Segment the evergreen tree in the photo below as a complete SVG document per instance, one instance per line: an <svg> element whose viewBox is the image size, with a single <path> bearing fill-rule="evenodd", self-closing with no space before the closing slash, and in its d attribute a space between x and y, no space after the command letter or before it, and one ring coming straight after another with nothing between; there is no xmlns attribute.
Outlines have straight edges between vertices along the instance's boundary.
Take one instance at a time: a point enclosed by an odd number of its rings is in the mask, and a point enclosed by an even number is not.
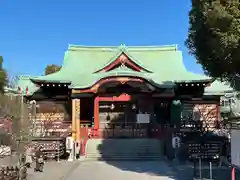
<svg viewBox="0 0 240 180"><path fill-rule="evenodd" d="M190 24L188 37L186 41L186 44L189 49L190 53L196 57L198 63L201 64L206 74L212 77L230 81L235 77L239 77L240 73L240 4L239 0L192 0L192 8L189 13L189 22Z"/></svg>
<svg viewBox="0 0 240 180"><path fill-rule="evenodd" d="M4 88L6 84L7 86L7 73L5 69L3 67L3 58L4 57L0 56L0 93L4 94L2 93L4 93Z"/></svg>
<svg viewBox="0 0 240 180"><path fill-rule="evenodd" d="M45 69L45 75L51 74L57 72L61 69L61 66L56 65L54 64L50 64L52 65L48 65Z"/></svg>

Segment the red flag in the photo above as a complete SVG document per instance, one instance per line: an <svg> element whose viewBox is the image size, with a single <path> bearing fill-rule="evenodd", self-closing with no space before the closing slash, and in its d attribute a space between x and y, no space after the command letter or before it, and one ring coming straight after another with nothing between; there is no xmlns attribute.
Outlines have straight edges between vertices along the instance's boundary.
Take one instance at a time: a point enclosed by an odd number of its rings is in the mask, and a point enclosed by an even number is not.
<svg viewBox="0 0 240 180"><path fill-rule="evenodd" d="M28 94L28 87L26 87L26 94Z"/></svg>

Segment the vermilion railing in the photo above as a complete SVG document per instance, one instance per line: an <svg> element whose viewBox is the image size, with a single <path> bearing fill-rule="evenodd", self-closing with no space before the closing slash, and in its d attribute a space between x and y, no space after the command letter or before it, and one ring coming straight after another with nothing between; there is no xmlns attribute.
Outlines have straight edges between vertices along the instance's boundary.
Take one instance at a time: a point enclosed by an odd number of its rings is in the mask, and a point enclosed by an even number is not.
<svg viewBox="0 0 240 180"><path fill-rule="evenodd" d="M82 125L80 128L80 134L81 138L80 136L81 142L81 146L80 153L81 155L85 155L85 150L87 141L89 138L89 131L93 131L91 130L92 128L87 125Z"/></svg>

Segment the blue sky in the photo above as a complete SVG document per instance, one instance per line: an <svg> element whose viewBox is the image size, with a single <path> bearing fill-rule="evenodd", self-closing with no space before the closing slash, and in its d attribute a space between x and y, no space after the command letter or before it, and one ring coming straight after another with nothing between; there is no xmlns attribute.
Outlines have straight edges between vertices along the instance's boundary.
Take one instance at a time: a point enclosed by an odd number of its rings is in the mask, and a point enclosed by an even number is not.
<svg viewBox="0 0 240 180"><path fill-rule="evenodd" d="M69 44L90 45L119 45L123 43L127 45L159 45L178 44L180 49L183 50L184 62L188 70L202 74L201 66L197 65L195 59L189 55L187 49L183 44L187 36L188 26L188 12L190 8L190 0L153 0L149 1L143 0L122 0L118 1L108 0L14 0L0 0L0 53L4 58L4 67L12 74L16 74L39 75L43 74L46 64L61 64L63 59L64 54Z"/></svg>

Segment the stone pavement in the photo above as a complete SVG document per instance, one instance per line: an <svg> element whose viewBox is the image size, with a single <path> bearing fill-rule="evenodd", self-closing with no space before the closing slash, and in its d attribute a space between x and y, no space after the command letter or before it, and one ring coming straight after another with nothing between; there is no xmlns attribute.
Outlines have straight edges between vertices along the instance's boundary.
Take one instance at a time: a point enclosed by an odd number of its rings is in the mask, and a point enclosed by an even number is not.
<svg viewBox="0 0 240 180"><path fill-rule="evenodd" d="M9 165L16 165L18 162L18 157L16 156L5 156L7 157L0 158L0 165L6 166Z"/></svg>
<svg viewBox="0 0 240 180"><path fill-rule="evenodd" d="M91 180L95 179L102 180L123 180L121 179L128 180L136 179L147 180L193 180L193 168L192 164L178 164L164 160L161 161L152 161L148 162L144 161L138 161L128 162L124 161L116 162L92 161L86 162L82 162L71 172L66 180ZM213 174L214 180L226 180L231 179L231 167L223 167L219 168L215 166L213 169ZM209 177L209 169L205 167L204 173L204 177L207 178ZM236 180L240 180L240 171L236 171Z"/></svg>
<svg viewBox="0 0 240 180"><path fill-rule="evenodd" d="M71 162L65 161L55 162L57 161L54 161L50 162L46 162L44 166L44 172L34 172L34 168L28 169L28 180L66 180L66 179L71 172L75 170L79 165L80 161Z"/></svg>
<svg viewBox="0 0 240 180"><path fill-rule="evenodd" d="M115 180L122 179L126 180L135 178L153 180L192 180L193 174L193 168L192 164L180 164L175 162L171 162L164 160L160 161L152 161L148 162L136 161L119 161L121 162L113 161L106 162L102 161L79 161L71 162L63 161L57 162L55 161L46 163L44 169L43 173L38 172L34 172L33 169L28 169L28 174L29 180L40 180L44 179L63 180L77 180L81 177L81 180L90 180L94 179L103 180L111 180L114 178ZM231 179L231 168L225 167L220 168L214 167L213 172L214 179L219 180L224 180ZM17 159L13 157L6 157L0 160L0 165L7 165L17 161ZM240 180L240 172L239 169L236 173L236 179ZM208 169L203 170L206 178L209 173Z"/></svg>
<svg viewBox="0 0 240 180"><path fill-rule="evenodd" d="M102 180L130 180L136 179L147 180L179 180L178 175L174 172L172 167L169 166L166 162L162 161L153 161L149 162L143 161L125 162L127 161L114 162L92 161L84 162L84 161L68 176L67 180L95 180L93 179ZM185 178L180 180L186 180Z"/></svg>
<svg viewBox="0 0 240 180"><path fill-rule="evenodd" d="M168 162L168 163L178 175L179 178L182 179L188 180L192 180L193 174L193 165L192 163L182 164L174 162ZM216 180L230 180L231 178L231 172L232 168L230 167L218 167L215 165L213 165L212 170L213 179ZM209 167L210 166L204 165L203 168L203 172L202 176L205 178L210 178ZM236 170L236 180L240 180L240 171L238 170Z"/></svg>

